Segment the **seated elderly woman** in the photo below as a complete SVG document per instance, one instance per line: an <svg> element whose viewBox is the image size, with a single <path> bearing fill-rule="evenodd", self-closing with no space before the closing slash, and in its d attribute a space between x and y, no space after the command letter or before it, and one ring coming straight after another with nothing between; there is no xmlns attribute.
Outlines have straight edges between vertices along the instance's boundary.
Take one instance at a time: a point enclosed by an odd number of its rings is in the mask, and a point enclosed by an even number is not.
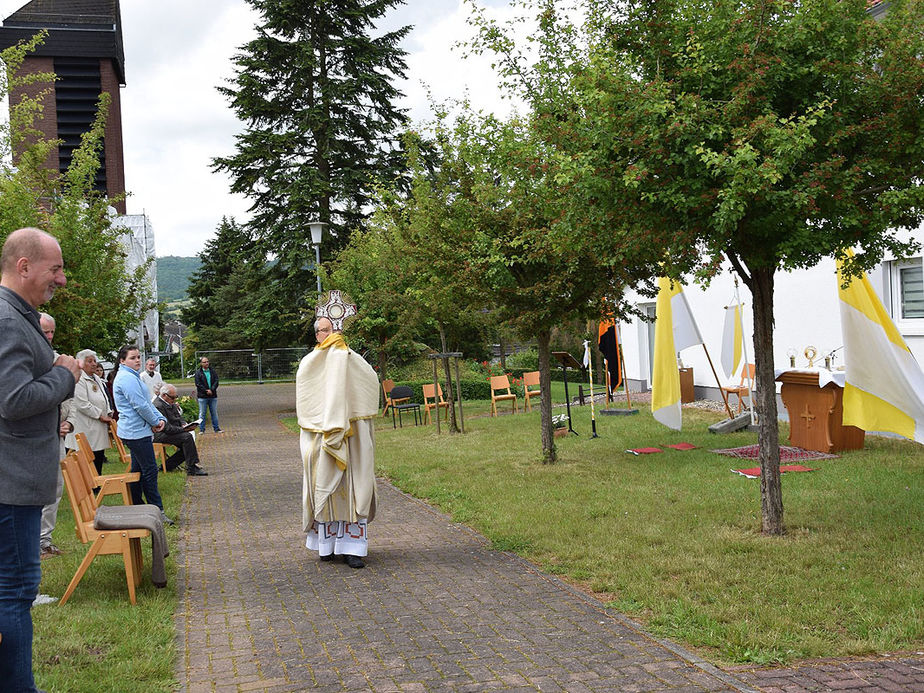
<svg viewBox="0 0 924 693"><path fill-rule="evenodd" d="M77 353L76 359L83 359L83 371L75 386L71 412L68 420L73 426L73 431L66 437L65 444L68 449L76 449L77 445L75 437L75 433L84 433L94 454L94 463L98 474L102 474L102 467L106 459L105 450L111 446L108 431L109 422L113 420L105 383L97 374L97 354L91 350L84 350Z"/></svg>

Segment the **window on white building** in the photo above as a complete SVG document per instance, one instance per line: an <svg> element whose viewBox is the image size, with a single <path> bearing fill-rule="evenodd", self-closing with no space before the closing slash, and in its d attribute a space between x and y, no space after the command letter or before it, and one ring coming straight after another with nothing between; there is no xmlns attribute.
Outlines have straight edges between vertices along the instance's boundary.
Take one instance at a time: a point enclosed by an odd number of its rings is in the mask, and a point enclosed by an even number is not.
<svg viewBox="0 0 924 693"><path fill-rule="evenodd" d="M906 328L924 328L924 266L920 257L908 260L892 261L891 273L892 315L897 324Z"/></svg>
<svg viewBox="0 0 924 693"><path fill-rule="evenodd" d="M919 262L914 266L898 267L899 276L900 314L902 319L911 319L924 318L924 268Z"/></svg>
<svg viewBox="0 0 924 693"><path fill-rule="evenodd" d="M641 304L640 307L646 316L650 319L646 324L647 329L648 357L648 366L647 370L648 376L648 385L649 390L653 381L654 346L655 346L655 329L656 307L656 303L648 303L646 304ZM646 372L643 368L639 372Z"/></svg>

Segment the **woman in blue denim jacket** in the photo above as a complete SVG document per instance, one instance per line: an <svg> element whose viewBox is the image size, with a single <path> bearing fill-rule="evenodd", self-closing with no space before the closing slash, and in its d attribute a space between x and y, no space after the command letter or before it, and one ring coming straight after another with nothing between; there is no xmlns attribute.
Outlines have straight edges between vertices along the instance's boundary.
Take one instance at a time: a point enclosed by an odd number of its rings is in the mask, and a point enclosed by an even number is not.
<svg viewBox="0 0 924 693"><path fill-rule="evenodd" d="M144 501L160 508L165 524L173 524L163 513L163 505L158 486L158 468L154 453L152 433L162 431L166 423L163 417L151 403L148 388L140 381L141 355L136 346L123 346L118 353L118 371L113 382L113 398L119 414L117 433L131 453L131 472L140 471L140 483L130 483L132 503L138 505Z"/></svg>

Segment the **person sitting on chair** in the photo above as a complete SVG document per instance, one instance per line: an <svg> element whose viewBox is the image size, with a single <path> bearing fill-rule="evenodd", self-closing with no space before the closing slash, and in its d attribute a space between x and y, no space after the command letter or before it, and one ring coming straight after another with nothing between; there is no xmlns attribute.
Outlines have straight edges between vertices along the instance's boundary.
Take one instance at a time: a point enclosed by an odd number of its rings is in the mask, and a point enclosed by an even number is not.
<svg viewBox="0 0 924 693"><path fill-rule="evenodd" d="M199 464L199 457L194 437L187 429L194 428L196 424L187 424L183 418L181 411L177 403L177 394L175 386L168 383L161 386L160 393L153 403L155 407L164 417L166 421L165 428L160 432L154 434L154 442L176 446L176 451L166 461L167 471L172 471L177 468L185 461L188 476L205 476L209 474Z"/></svg>

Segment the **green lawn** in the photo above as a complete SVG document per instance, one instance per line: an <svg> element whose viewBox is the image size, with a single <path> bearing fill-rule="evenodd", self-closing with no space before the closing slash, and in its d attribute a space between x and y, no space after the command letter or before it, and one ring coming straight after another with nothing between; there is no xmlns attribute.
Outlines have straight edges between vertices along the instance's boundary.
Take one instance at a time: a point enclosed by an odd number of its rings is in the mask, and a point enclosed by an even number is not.
<svg viewBox="0 0 924 693"><path fill-rule="evenodd" d="M35 633L33 655L37 687L53 691L174 691L174 670L176 654L173 617L177 601L174 555L167 559L168 587L155 589L150 580L151 541L142 539L145 567L142 581L136 591L137 605L130 605L121 555L98 556L64 607L56 603L36 606L32 611ZM56 544L66 553L43 561L40 592L61 597L88 549L77 540L67 492L61 501L54 537ZM159 487L167 514L175 518L179 513L186 476L182 473L160 474ZM122 463L109 462L103 472L112 473L124 470ZM175 527L167 527L168 544L175 548L177 539Z"/></svg>
<svg viewBox="0 0 924 693"><path fill-rule="evenodd" d="M581 435L559 440L559 463L545 466L539 462L538 412L489 418L489 401L465 403L467 433L448 445L448 433L438 437L433 426L392 428L391 416L376 418L378 470L399 487L434 504L486 535L498 549L513 551L640 620L655 634L679 641L718 662L784 662L803 657L897 651L924 646L924 519L924 447L906 442L869 437L866 448L835 459L808 463L818 472L782 476L787 536L767 539L759 534L759 483L728 471L752 464L713 454L708 449L754 443L754 433L714 437L705 428L721 415L690 409L684 411L685 431L677 434L655 423L643 405L638 417L598 417L599 439L590 439L589 407L573 407L574 427ZM173 618L177 601L174 558L168 558L169 587L160 591L143 579L135 607L129 605L120 557L103 555L94 562L67 605L52 604L35 607L35 668L39 687L56 691L173 690L176 657ZM61 596L87 549L76 541L67 496L62 501L55 539L66 555L44 561L41 592ZM160 487L168 514L176 516L182 501L185 474L161 475ZM698 450L635 457L626 448L682 442L697 444ZM176 528L167 528L171 546L176 547ZM150 541L143 542L146 565L150 563ZM559 402L564 388L553 383Z"/></svg>
<svg viewBox="0 0 924 693"><path fill-rule="evenodd" d="M431 427L392 429L390 417L377 425L377 469L403 490L427 500L489 537L496 548L513 551L593 593L607 604L644 622L653 633L683 642L718 662L784 662L803 657L848 655L918 648L924 643L924 519L924 448L909 442L869 437L865 450L847 453L838 459L809 462L816 472L783 475L786 537L771 538L760 535L759 481L729 471L756 464L711 453L708 449L756 443L756 434L710 435L706 427L722 415L685 408L683 432L676 433L656 424L644 406L637 417L598 417L599 439L590 439L589 407L573 408L575 427L581 435L559 440L559 463L541 465L537 412L493 419L482 416L489 403L467 403L466 433L451 445ZM699 449L642 456L627 454L625 449L682 442L692 442Z"/></svg>

